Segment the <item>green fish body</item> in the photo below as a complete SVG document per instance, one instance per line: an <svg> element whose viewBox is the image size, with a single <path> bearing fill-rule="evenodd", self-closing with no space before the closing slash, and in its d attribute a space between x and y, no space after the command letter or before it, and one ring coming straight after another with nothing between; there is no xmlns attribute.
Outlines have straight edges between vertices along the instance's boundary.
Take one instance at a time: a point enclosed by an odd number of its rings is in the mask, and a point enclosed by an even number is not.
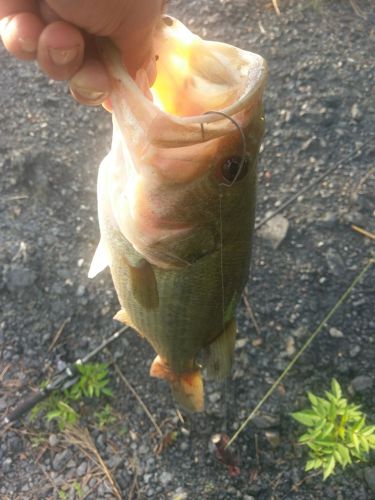
<svg viewBox="0 0 375 500"><path fill-rule="evenodd" d="M90 271L91 277L109 264L121 308L115 318L128 324L146 338L158 354L151 367L151 375L168 380L177 401L189 410L200 411L204 408L201 369L196 362L200 352L204 352L204 363L209 375L222 379L230 373L236 331L235 311L248 277L254 221L256 190L256 163L263 132L262 95L266 80L267 70L264 60L259 56L222 43L205 41L193 34L178 21L169 17L162 19L155 35L155 46L158 56L156 81L149 92L145 73L140 71L134 82L123 67L116 51L106 43L101 49L112 79L113 139L111 151L101 163L98 180L98 204L101 240Z"/></svg>

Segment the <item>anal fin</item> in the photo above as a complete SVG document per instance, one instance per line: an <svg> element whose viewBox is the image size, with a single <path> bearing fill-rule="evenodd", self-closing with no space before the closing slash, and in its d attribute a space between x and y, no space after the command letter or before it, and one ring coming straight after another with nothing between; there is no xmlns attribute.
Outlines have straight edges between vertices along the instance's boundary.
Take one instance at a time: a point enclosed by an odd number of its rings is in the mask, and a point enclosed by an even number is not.
<svg viewBox="0 0 375 500"><path fill-rule="evenodd" d="M113 319L129 326L137 331L138 331L135 327L129 315L124 309L120 309L114 316Z"/></svg>
<svg viewBox="0 0 375 500"><path fill-rule="evenodd" d="M187 410L195 412L200 412L204 410L204 393L202 376L200 368L193 369L189 371L178 374L172 371L168 365L160 356L156 356L152 364L150 371L151 376L163 379L169 382L174 398L181 406Z"/></svg>
<svg viewBox="0 0 375 500"><path fill-rule="evenodd" d="M225 329L206 349L206 360L205 367L207 371L207 375L211 378L222 380L230 375L232 364L233 354L237 329L236 321L233 318L227 325Z"/></svg>

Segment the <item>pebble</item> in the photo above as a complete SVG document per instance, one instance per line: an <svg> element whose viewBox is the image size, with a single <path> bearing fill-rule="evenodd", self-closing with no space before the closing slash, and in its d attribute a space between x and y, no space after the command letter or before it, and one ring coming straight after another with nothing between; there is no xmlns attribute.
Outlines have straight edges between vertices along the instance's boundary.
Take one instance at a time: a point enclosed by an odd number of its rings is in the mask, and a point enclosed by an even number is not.
<svg viewBox="0 0 375 500"><path fill-rule="evenodd" d="M267 440L270 444L272 448L277 448L280 444L281 442L280 433L276 431L266 431L265 434L265 436Z"/></svg>
<svg viewBox="0 0 375 500"><path fill-rule="evenodd" d="M277 214L271 219L262 227L259 230L259 235L264 239L270 242L273 249L276 250L280 245L285 238L286 237L289 225L288 219L286 219L282 214Z"/></svg>
<svg viewBox="0 0 375 500"><path fill-rule="evenodd" d="M221 396L220 392L212 392L208 397L209 401L213 404L219 401L221 397Z"/></svg>
<svg viewBox="0 0 375 500"><path fill-rule="evenodd" d="M52 435L51 433L48 439L49 443L49 444L51 447L55 447L59 442L57 435L52 433Z"/></svg>
<svg viewBox="0 0 375 500"><path fill-rule="evenodd" d="M62 469L72 457L72 453L70 449L66 449L61 452L57 453L54 457L52 461L52 466L55 471L58 471Z"/></svg>
<svg viewBox="0 0 375 500"><path fill-rule="evenodd" d="M373 467L366 467L364 471L364 478L367 484L371 491L373 491L375 494L375 466Z"/></svg>
<svg viewBox="0 0 375 500"><path fill-rule="evenodd" d="M279 417L270 415L256 415L252 420L253 424L259 429L267 429L278 426L280 422L280 421Z"/></svg>
<svg viewBox="0 0 375 500"><path fill-rule="evenodd" d="M176 491L172 493L171 498L171 500L188 500L188 493L184 491L180 486Z"/></svg>
<svg viewBox="0 0 375 500"><path fill-rule="evenodd" d="M351 348L349 352L350 357L353 358L357 356L360 353L361 349L359 345L356 345Z"/></svg>
<svg viewBox="0 0 375 500"><path fill-rule="evenodd" d="M7 404L5 398L0 398L0 412L5 410L7 408Z"/></svg>
<svg viewBox="0 0 375 500"><path fill-rule="evenodd" d="M2 470L5 474L6 473L10 472L12 463L12 459L8 457L3 462L2 466Z"/></svg>
<svg viewBox="0 0 375 500"><path fill-rule="evenodd" d="M327 251L325 256L328 267L330 271L334 276L339 277L344 275L345 271L345 265L343 260L336 250L330 247Z"/></svg>
<svg viewBox="0 0 375 500"><path fill-rule="evenodd" d="M352 118L356 121L360 121L363 117L363 114L359 107L357 103L354 103L351 109L351 114Z"/></svg>
<svg viewBox="0 0 375 500"><path fill-rule="evenodd" d="M5 272L4 280L7 288L10 292L14 292L20 289L27 288L34 284L36 280L36 273L32 269L18 265L11 265Z"/></svg>
<svg viewBox="0 0 375 500"><path fill-rule="evenodd" d="M87 470L88 466L88 465L86 461L84 461L78 466L77 471L77 475L80 477L84 476Z"/></svg>
<svg viewBox="0 0 375 500"><path fill-rule="evenodd" d="M343 338L344 336L344 334L338 329L333 327L329 329L329 333L331 337L338 338Z"/></svg>
<svg viewBox="0 0 375 500"><path fill-rule="evenodd" d="M350 387L354 393L360 393L364 392L369 389L371 389L374 383L374 379L372 377L363 375L362 376L358 376L353 379L350 384Z"/></svg>
<svg viewBox="0 0 375 500"><path fill-rule="evenodd" d="M164 472L161 473L159 477L161 483L164 487L172 481L173 477L173 475L169 472L164 471Z"/></svg>

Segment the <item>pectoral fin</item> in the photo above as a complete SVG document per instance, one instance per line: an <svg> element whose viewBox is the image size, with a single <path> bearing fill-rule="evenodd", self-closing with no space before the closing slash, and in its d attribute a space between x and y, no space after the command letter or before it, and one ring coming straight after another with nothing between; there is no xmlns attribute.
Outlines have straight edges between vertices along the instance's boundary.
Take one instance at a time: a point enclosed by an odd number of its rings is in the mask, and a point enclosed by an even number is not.
<svg viewBox="0 0 375 500"><path fill-rule="evenodd" d="M88 274L88 278L93 278L102 271L109 265L109 259L102 239L101 239L96 249Z"/></svg>
<svg viewBox="0 0 375 500"><path fill-rule="evenodd" d="M199 412L204 410L204 394L201 370L197 368L190 371L179 374L176 373L171 370L166 362L158 355L153 362L150 371L151 376L163 379L168 381L171 387L172 393L176 401L187 410L195 412Z"/></svg>
<svg viewBox="0 0 375 500"><path fill-rule="evenodd" d="M233 318L227 325L223 333L222 333L206 348L206 362L205 366L209 377L221 380L229 376L230 375L237 328L236 322Z"/></svg>
<svg viewBox="0 0 375 500"><path fill-rule="evenodd" d="M152 265L147 260L143 259L135 266L129 265L132 292L135 299L146 309L155 309L159 304L159 299L156 279Z"/></svg>

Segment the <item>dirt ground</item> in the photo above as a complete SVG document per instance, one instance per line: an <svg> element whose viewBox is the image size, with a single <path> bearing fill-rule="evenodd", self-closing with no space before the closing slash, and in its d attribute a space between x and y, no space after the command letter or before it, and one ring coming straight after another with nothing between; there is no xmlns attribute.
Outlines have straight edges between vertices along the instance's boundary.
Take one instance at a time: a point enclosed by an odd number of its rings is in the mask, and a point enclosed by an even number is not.
<svg viewBox="0 0 375 500"><path fill-rule="evenodd" d="M304 451L295 444L301 429L288 415L306 405L306 390L321 393L335 376L351 400L362 405L370 422L375 423L375 269L374 265L329 322L233 446L241 473L233 478L211 451L211 435L222 432L232 435L375 252L374 241L353 230L353 224L375 234L374 103L374 78L375 14L370 1L355 0L363 15L358 15L349 0L278 1L282 15L277 16L271 2L244 0L171 1L169 10L201 36L226 41L265 56L269 64L270 77L265 97L267 128L260 160L257 222L334 165L338 167L320 183L300 196L281 213L288 223L287 234L276 248L263 228L256 233L251 276L248 283L249 299L260 329L258 333L244 305L239 309L239 332L232 380L223 386L208 381L205 414L178 417L167 385L147 375L154 353L138 335L128 332L97 359L115 363L146 405L163 432L171 437L171 443L159 454L154 451L159 440L151 421L112 365L111 385L116 397L109 400L116 420L101 429L93 414L107 402L83 403L79 437L60 433L54 424L40 418L31 423L28 418L0 431L0 499L129 498L182 499L348 499L369 500L375 498L375 454L367 464L359 464L322 481L321 476L304 472ZM17 62L0 49L1 70L0 113L0 343L0 411L3 416L33 389L66 363L84 355L118 328L111 316L119 309L108 271L90 282L86 275L98 240L96 205L96 179L98 164L110 146L111 122L106 112L77 105L69 96L65 85L47 80L32 63Z"/></svg>

